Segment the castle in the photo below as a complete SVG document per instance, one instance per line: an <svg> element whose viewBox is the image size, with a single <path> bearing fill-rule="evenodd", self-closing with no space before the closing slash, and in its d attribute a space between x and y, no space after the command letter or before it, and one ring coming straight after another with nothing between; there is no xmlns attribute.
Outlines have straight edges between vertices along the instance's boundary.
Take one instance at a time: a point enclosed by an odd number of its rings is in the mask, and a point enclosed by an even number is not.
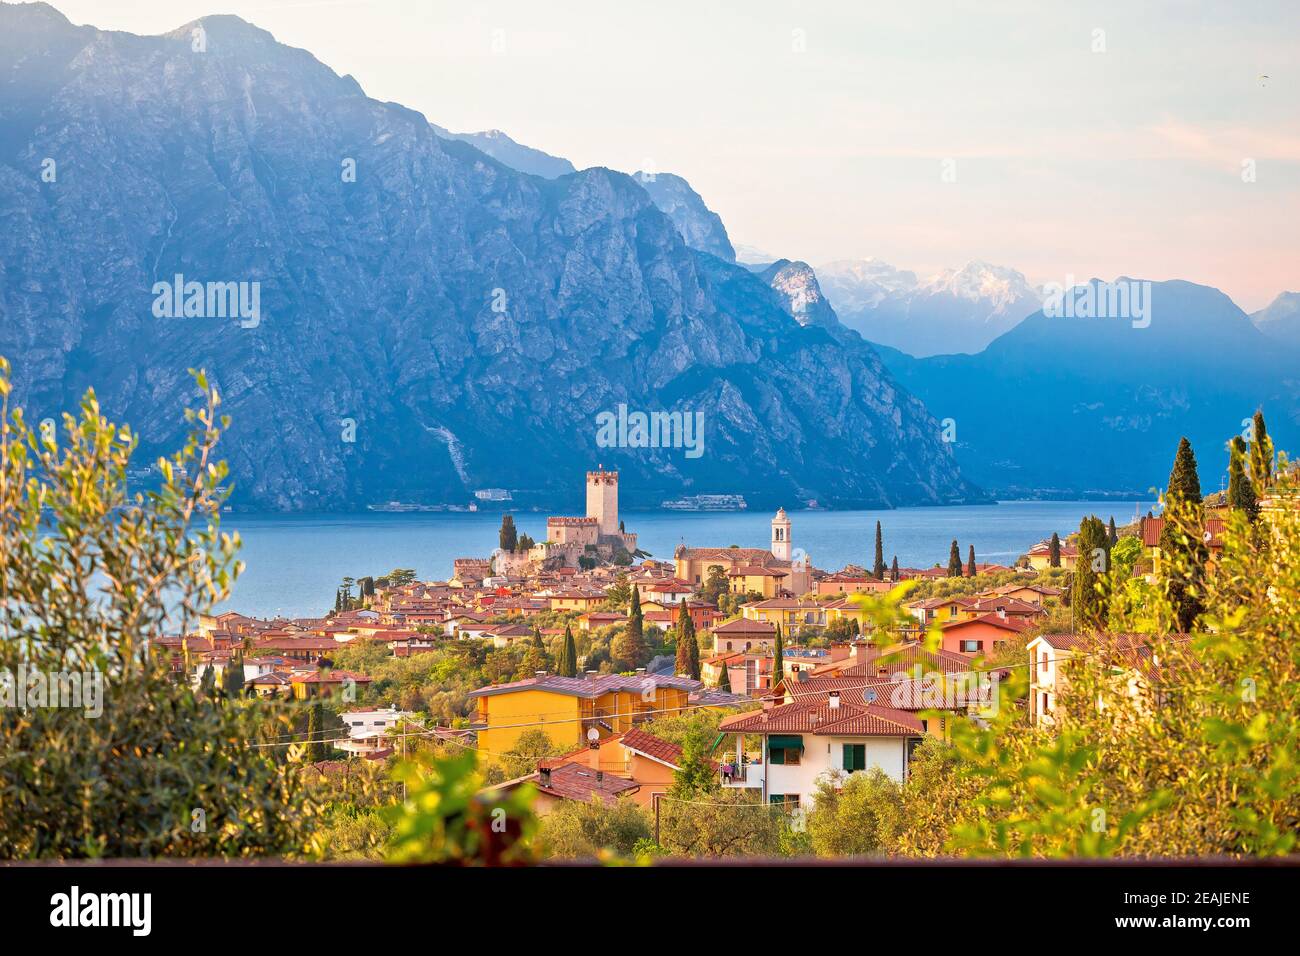
<svg viewBox="0 0 1300 956"><path fill-rule="evenodd" d="M810 558L805 553L792 548L791 521L782 507L772 519L770 549L729 547L721 548L690 548L680 544L674 554L676 577L699 588L706 582L712 568L719 567L728 578L729 590L735 593L757 592L769 599L783 595L800 596L812 589Z"/></svg>
<svg viewBox="0 0 1300 956"><path fill-rule="evenodd" d="M580 557L587 556L611 561L621 550L633 555L637 550L637 535L623 531L618 515L618 471L605 471L601 465L596 471L588 471L586 479L586 515L582 517L552 516L547 519L547 540L536 545L529 553L530 564L539 565L578 567Z"/></svg>

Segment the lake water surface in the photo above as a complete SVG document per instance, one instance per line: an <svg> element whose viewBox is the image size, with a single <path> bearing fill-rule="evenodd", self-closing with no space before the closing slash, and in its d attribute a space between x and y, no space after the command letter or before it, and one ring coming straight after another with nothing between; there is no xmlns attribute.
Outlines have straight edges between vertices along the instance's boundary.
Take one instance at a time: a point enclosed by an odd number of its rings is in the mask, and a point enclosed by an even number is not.
<svg viewBox="0 0 1300 956"><path fill-rule="evenodd" d="M247 566L224 608L260 617L321 615L332 608L335 588L343 577L377 576L396 567L414 568L422 581L450 578L454 557L487 556L496 546L501 513L370 513L351 515L224 515L222 530L239 530L244 544L240 556ZM1112 514L1121 525L1153 506L1150 502L1031 502L955 507L906 508L882 511L791 511L793 546L804 549L815 566L832 571L852 562L869 567L873 559L875 522L882 521L886 563L896 554L901 566L924 567L947 563L950 541L957 538L964 562L969 544L974 545L978 562L1009 563L1055 531L1063 536L1077 530L1082 517L1094 513L1106 521ZM656 558L670 561L676 545L768 547L772 514L752 511L707 513L657 511L623 513L626 529L639 534L640 547ZM545 513L515 513L515 525L538 541L545 539Z"/></svg>

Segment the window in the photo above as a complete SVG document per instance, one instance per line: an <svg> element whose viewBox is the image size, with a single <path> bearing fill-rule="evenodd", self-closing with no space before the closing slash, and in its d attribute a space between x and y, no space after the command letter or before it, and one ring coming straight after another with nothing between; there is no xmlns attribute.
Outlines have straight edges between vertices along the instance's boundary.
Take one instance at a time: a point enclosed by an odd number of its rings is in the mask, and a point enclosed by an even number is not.
<svg viewBox="0 0 1300 956"><path fill-rule="evenodd" d="M972 653L980 651L983 645L983 641L973 640L964 640L960 642L960 650L964 653Z"/></svg>
<svg viewBox="0 0 1300 956"><path fill-rule="evenodd" d="M843 769L847 772L866 770L865 757L865 744L844 744L843 749Z"/></svg>
<svg viewBox="0 0 1300 956"><path fill-rule="evenodd" d="M781 806L788 811L798 808L800 804L800 796L797 794L769 794L769 804Z"/></svg>
<svg viewBox="0 0 1300 956"><path fill-rule="evenodd" d="M1048 655L1046 651L1042 651L1040 658L1040 672L1046 672L1048 669Z"/></svg>
<svg viewBox="0 0 1300 956"><path fill-rule="evenodd" d="M801 764L801 748L772 748L770 751L770 764L777 765L796 766Z"/></svg>

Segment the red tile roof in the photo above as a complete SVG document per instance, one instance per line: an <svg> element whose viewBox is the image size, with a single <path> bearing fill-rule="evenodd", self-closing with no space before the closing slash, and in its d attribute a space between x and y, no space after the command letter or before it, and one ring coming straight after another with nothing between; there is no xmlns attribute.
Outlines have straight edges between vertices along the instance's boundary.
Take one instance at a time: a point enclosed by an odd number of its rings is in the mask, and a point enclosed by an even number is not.
<svg viewBox="0 0 1300 956"><path fill-rule="evenodd" d="M911 713L873 704L857 703L842 698L838 706L832 706L829 700L823 698L805 702L798 701L769 709L734 715L723 719L719 726L720 731L770 734L803 733L821 736L915 736L925 733L921 721Z"/></svg>

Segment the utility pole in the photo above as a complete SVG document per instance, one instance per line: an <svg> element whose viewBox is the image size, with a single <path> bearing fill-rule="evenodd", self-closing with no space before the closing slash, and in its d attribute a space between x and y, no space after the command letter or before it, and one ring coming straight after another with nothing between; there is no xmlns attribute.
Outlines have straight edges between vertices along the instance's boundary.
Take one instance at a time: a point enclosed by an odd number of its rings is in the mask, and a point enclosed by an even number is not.
<svg viewBox="0 0 1300 956"><path fill-rule="evenodd" d="M655 819L655 842L656 846L660 846L660 799L663 793L655 793L653 796L653 803Z"/></svg>

